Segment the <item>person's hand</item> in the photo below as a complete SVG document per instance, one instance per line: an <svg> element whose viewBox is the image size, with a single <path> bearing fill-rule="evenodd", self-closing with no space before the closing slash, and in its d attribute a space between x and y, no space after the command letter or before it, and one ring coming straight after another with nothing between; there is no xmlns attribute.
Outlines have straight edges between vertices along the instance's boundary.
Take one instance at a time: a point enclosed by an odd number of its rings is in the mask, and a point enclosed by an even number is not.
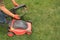
<svg viewBox="0 0 60 40"><path fill-rule="evenodd" d="M20 19L19 15L15 14L17 15L14 15L15 20L16 19Z"/></svg>
<svg viewBox="0 0 60 40"><path fill-rule="evenodd" d="M16 4L13 6L17 7L20 5Z"/></svg>

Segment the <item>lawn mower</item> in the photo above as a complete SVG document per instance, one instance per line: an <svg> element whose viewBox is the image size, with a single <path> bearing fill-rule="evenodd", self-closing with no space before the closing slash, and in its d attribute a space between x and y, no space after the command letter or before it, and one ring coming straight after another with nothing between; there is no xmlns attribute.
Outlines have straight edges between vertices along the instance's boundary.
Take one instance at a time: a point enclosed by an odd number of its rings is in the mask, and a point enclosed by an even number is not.
<svg viewBox="0 0 60 40"><path fill-rule="evenodd" d="M21 19L19 20L12 18L10 22L7 24L9 24L8 35L9 36L11 37L15 35L22 35L26 34L30 35L32 33L32 29L31 25L32 25L31 21L25 21ZM20 5L20 6L12 8L10 11L15 14L16 14L16 10L20 9L18 8L23 8L27 6L25 5ZM21 18L22 18L22 17L21 16Z"/></svg>

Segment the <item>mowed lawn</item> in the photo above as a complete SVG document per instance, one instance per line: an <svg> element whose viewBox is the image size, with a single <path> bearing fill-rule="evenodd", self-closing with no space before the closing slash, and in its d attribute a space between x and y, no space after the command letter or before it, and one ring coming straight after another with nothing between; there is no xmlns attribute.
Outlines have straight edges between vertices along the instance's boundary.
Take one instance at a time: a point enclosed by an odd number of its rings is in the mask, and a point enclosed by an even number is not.
<svg viewBox="0 0 60 40"><path fill-rule="evenodd" d="M8 25L6 24L2 26L0 26L0 40L60 40L60 0L17 0L15 1L19 4L26 4L28 8L28 11L24 18L29 19L31 19L32 23L32 34L30 35L26 35L26 34L22 36L16 36L16 35L13 37L8 37L7 34L8 29ZM13 6L10 0L4 0L6 3L5 4L8 9L11 9ZM22 13L21 12L21 14L22 14Z"/></svg>

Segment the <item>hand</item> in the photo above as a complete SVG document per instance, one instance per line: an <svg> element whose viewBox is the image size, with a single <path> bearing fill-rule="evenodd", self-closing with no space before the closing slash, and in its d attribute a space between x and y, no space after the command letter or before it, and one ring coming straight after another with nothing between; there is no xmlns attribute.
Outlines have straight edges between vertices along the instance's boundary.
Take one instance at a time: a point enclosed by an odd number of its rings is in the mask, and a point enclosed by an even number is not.
<svg viewBox="0 0 60 40"><path fill-rule="evenodd" d="M13 6L17 7L20 5L16 4Z"/></svg>
<svg viewBox="0 0 60 40"><path fill-rule="evenodd" d="M14 15L15 20L16 19L20 19L19 15L15 14L17 15Z"/></svg>

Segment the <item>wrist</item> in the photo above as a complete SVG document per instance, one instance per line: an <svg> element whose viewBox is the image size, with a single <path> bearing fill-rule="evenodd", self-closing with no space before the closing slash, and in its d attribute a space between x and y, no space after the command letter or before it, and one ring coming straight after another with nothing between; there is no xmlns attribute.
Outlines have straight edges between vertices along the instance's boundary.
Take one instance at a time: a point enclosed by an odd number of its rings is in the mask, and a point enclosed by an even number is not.
<svg viewBox="0 0 60 40"><path fill-rule="evenodd" d="M14 18L15 15L13 13L12 17Z"/></svg>

